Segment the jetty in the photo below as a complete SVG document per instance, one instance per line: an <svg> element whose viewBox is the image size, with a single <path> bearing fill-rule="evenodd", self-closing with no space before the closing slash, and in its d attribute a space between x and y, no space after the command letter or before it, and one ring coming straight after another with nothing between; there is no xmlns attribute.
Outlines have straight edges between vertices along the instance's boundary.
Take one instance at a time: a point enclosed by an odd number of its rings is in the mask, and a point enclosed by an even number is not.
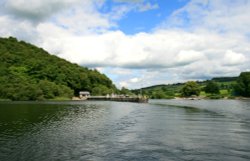
<svg viewBox="0 0 250 161"><path fill-rule="evenodd" d="M123 102L127 102L144 103L148 103L148 97L139 95L140 96L133 96L121 95L117 95L113 94L104 96L91 96L89 92L84 91L80 91L82 92L79 92L79 99L74 99L76 100L80 100L97 101L110 101Z"/></svg>
<svg viewBox="0 0 250 161"><path fill-rule="evenodd" d="M144 103L148 103L148 98L144 97L114 97L98 96L90 96L85 100L102 101L110 101L125 102L131 102Z"/></svg>

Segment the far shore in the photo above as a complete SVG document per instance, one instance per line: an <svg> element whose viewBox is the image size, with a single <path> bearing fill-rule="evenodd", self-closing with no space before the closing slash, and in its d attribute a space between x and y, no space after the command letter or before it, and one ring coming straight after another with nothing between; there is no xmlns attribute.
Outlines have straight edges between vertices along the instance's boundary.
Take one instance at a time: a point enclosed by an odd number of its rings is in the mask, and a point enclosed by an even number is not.
<svg viewBox="0 0 250 161"><path fill-rule="evenodd" d="M179 100L250 100L250 98L248 97L227 97L212 99L214 98L204 97L176 97L172 99Z"/></svg>
<svg viewBox="0 0 250 161"><path fill-rule="evenodd" d="M166 99L164 98L160 100L250 100L250 97L226 97L215 99L210 98L206 97L173 97L175 98ZM70 98L51 99L37 100L22 100L25 101L32 101L36 102L39 101L37 102L50 101L84 101L88 99L82 99L78 97L74 97L70 99ZM0 99L0 102L18 102L20 101L15 101L8 99ZM149 99L152 100L158 100L156 99Z"/></svg>

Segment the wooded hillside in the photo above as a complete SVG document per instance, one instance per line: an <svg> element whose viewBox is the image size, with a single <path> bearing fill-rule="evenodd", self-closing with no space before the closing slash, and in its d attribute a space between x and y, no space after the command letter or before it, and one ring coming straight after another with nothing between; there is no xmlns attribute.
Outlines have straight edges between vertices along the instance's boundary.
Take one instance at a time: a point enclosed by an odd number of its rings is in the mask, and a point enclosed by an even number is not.
<svg viewBox="0 0 250 161"><path fill-rule="evenodd" d="M108 94L109 93L116 92L116 88L108 77L95 70L91 70L69 62L56 56L50 54L44 50L26 42L17 40L16 38L11 37L9 38L0 38L0 99L23 100L34 100L53 99L57 97L65 97L69 98L74 95L78 95L78 91L86 90L90 92L94 95Z"/></svg>

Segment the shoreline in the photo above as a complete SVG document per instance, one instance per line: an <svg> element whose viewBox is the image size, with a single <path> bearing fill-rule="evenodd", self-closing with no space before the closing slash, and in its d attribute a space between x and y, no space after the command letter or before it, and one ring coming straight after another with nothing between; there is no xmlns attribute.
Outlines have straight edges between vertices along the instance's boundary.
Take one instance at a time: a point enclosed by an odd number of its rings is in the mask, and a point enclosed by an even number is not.
<svg viewBox="0 0 250 161"><path fill-rule="evenodd" d="M250 97L231 97L233 98L229 97L217 98L201 97L193 97L195 98L189 97L176 97L172 99L175 100L250 100Z"/></svg>
<svg viewBox="0 0 250 161"><path fill-rule="evenodd" d="M14 100L4 99L0 99L0 102L51 102L49 101L53 102L68 101L100 101L96 99L81 99L78 97L72 97L74 98L60 99L56 99L34 100L17 100L19 101ZM250 97L238 97L230 98L226 97L222 98L214 99L206 97L194 97L196 98L188 97L173 97L175 98L167 99L159 99L162 100L250 100ZM105 100L101 99L101 101L115 101L110 99ZM147 101L150 100L160 100L158 99L147 99ZM117 101L120 102L130 102L128 101Z"/></svg>

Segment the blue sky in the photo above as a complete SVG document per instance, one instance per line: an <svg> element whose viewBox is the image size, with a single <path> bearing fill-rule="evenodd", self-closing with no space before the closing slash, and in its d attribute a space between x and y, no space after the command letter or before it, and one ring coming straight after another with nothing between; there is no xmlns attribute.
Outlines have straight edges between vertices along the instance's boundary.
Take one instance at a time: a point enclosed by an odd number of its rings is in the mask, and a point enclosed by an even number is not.
<svg viewBox="0 0 250 161"><path fill-rule="evenodd" d="M174 0L64 0L0 0L0 37L14 36L21 40L24 40L43 48L53 54L79 65L97 69L111 78L118 88L124 86L131 89L160 84L165 84L183 82L190 80L202 80L220 76L234 76L239 75L241 71L250 71L250 28L250 0Z"/></svg>
<svg viewBox="0 0 250 161"><path fill-rule="evenodd" d="M135 9L130 12L129 12L120 19L117 21L118 27L113 29L118 29L122 31L126 34L131 35L135 34L139 32L150 32L167 18L176 10L184 6L189 1L185 0L179 0L173 1L163 0L159 1L155 0L154 1L150 0L152 1L144 1L143 4L145 6L149 4L153 6L155 6L155 8L149 8L144 11L137 10ZM114 6L127 5L131 5L135 7L137 5L133 3L129 3L108 1L102 6L101 13L103 9L106 12L110 12Z"/></svg>

